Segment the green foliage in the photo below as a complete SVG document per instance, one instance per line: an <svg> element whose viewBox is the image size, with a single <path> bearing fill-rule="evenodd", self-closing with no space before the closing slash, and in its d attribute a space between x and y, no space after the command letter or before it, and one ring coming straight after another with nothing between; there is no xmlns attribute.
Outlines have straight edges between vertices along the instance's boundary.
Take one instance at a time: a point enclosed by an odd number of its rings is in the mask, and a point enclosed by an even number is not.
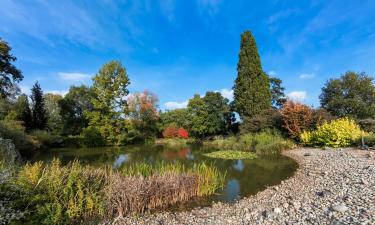
<svg viewBox="0 0 375 225"><path fill-rule="evenodd" d="M18 69L17 70L16 66L12 64L16 61L16 57L14 56L10 53L12 48L9 45L9 44L0 38L0 99L4 99L8 97L12 94L12 89L14 89L15 85L16 82L20 82L23 78L22 72Z"/></svg>
<svg viewBox="0 0 375 225"><path fill-rule="evenodd" d="M22 121L24 126L27 129L25 130L30 130L32 126L32 116L30 106L27 95L23 94L19 96L16 103L15 108L17 115L17 120Z"/></svg>
<svg viewBox="0 0 375 225"><path fill-rule="evenodd" d="M322 93L320 97L321 106L326 109L331 113L336 116L341 117L350 117L360 119L371 118L375 117L375 87L373 83L373 78L364 73L357 73L349 71L337 79L332 79L328 81L322 89Z"/></svg>
<svg viewBox="0 0 375 225"><path fill-rule="evenodd" d="M363 135L363 140L365 145L372 147L374 147L375 145L375 134L373 133L369 133L365 135ZM361 136L358 140L358 145L361 146L362 146L362 138Z"/></svg>
<svg viewBox="0 0 375 225"><path fill-rule="evenodd" d="M51 164L46 165L40 162L32 164L26 164L18 173L15 177L12 185L16 185L19 191L18 198L13 200L19 208L26 207L30 212L30 216L27 221L28 223L49 224L65 224L80 223L83 221L94 221L104 215L105 203L102 191L106 184L106 174L100 171L96 171L91 168L83 167L76 161L71 163L66 166L61 166L59 160L53 160Z"/></svg>
<svg viewBox="0 0 375 225"><path fill-rule="evenodd" d="M110 61L102 66L97 75L93 79L94 82L92 87L95 97L91 99L94 107L92 111L85 112L85 116L89 121L89 125L97 128L103 138L109 143L117 143L117 136L122 133L122 129L124 125L126 102L125 98L129 93L127 88L130 83L125 69L119 61Z"/></svg>
<svg viewBox="0 0 375 225"><path fill-rule="evenodd" d="M45 103L45 109L47 114L48 122L47 120L47 125L48 129L54 133L61 133L63 124L62 125L61 109L59 103L59 102L64 98L60 95L48 93L44 95Z"/></svg>
<svg viewBox="0 0 375 225"><path fill-rule="evenodd" d="M82 133L81 134L82 140L82 144L86 147L92 147L103 146L106 144L104 139L99 131L96 127L89 126L89 127L83 129Z"/></svg>
<svg viewBox="0 0 375 225"><path fill-rule="evenodd" d="M156 144L161 144L169 148L177 149L179 148L186 147L188 143L188 141L187 139L177 138L165 138L163 139L158 139L156 142Z"/></svg>
<svg viewBox="0 0 375 225"><path fill-rule="evenodd" d="M367 132L375 132L375 119L368 118L368 119L359 120L358 122L361 128L362 129Z"/></svg>
<svg viewBox="0 0 375 225"><path fill-rule="evenodd" d="M38 141L33 137L25 133L25 129L22 125L21 122L15 121L1 121L0 119L0 137L12 140L15 145L15 146L20 152L21 156L25 157L30 156L36 152L41 147L41 143Z"/></svg>
<svg viewBox="0 0 375 225"><path fill-rule="evenodd" d="M174 109L176 110L172 110L160 113L160 121L158 125L159 131L162 132L166 128L172 124L174 124L178 127L181 127L186 128L190 127L189 113L188 109Z"/></svg>
<svg viewBox="0 0 375 225"><path fill-rule="evenodd" d="M230 150L224 150L220 151L217 151L209 153L203 155L211 158L226 159L230 160L239 159L253 159L257 158L257 155L255 153L249 152L240 151Z"/></svg>
<svg viewBox="0 0 375 225"><path fill-rule="evenodd" d="M45 107L45 100L43 94L43 92L38 82L36 82L31 90L32 94L31 93L32 105L32 128L34 129L38 129L42 130L46 128L47 127L48 117Z"/></svg>
<svg viewBox="0 0 375 225"><path fill-rule="evenodd" d="M89 112L93 110L93 105L91 101L95 96L95 95L91 88L90 88L83 85L79 86L74 86L70 87L69 91L58 103L60 108L60 112L63 123L62 134L65 135L78 135L82 132L83 128L88 127L88 120L84 117L85 112Z"/></svg>
<svg viewBox="0 0 375 225"><path fill-rule="evenodd" d="M159 118L159 114L157 110L157 104L158 100L155 94L153 94L145 90L144 92L140 93L135 93L128 97L127 115L130 119L132 128L138 131L143 137L143 139L152 139L156 136L157 132L157 122Z"/></svg>
<svg viewBox="0 0 375 225"><path fill-rule="evenodd" d="M237 67L238 75L235 81L234 90L234 103L236 111L240 114L241 118L254 116L271 107L271 101L270 82L268 76L263 72L259 55L255 40L249 30L241 34L241 41L239 57L239 61Z"/></svg>
<svg viewBox="0 0 375 225"><path fill-rule="evenodd" d="M286 101L286 98L284 93L285 89L285 88L281 86L282 82L282 80L278 78L274 77L270 77L269 79L270 83L270 88L272 99L272 105L277 108L281 108Z"/></svg>
<svg viewBox="0 0 375 225"><path fill-rule="evenodd" d="M62 145L63 139L60 135L55 134L49 131L43 130L34 130L29 134L32 136L41 143L45 146L50 147L58 147Z"/></svg>
<svg viewBox="0 0 375 225"><path fill-rule="evenodd" d="M189 118L190 120L189 133L193 136L199 138L203 138L203 137L221 134L225 134L230 126L233 120L233 115L230 109L229 103L227 99L223 98L220 93L214 92L206 92L205 96L202 99L199 95L195 95L192 99L189 100L188 107Z"/></svg>
<svg viewBox="0 0 375 225"><path fill-rule="evenodd" d="M281 115L279 111L275 109L271 108L267 110L266 110L262 113L249 118L250 117L245 117L240 125L240 131L242 134L246 133L250 133L259 132L263 130L270 129L275 129L282 130L282 124L283 124Z"/></svg>
<svg viewBox="0 0 375 225"><path fill-rule="evenodd" d="M327 123L327 122L317 127L317 130L310 132L306 131L301 134L301 142L306 145L320 147L324 146L331 147L345 147L350 146L356 143L357 141L364 133L360 128L355 122L354 120L346 118L341 118Z"/></svg>
<svg viewBox="0 0 375 225"><path fill-rule="evenodd" d="M276 131L271 130L267 130L257 133L252 133L244 134L238 137L233 136L226 138L219 138L212 141L208 141L204 142L205 147L206 146L214 147L221 150L226 150L247 151L254 152L260 155L276 155L280 154L283 150L287 150L294 147L294 143L291 141L280 136L280 134Z"/></svg>

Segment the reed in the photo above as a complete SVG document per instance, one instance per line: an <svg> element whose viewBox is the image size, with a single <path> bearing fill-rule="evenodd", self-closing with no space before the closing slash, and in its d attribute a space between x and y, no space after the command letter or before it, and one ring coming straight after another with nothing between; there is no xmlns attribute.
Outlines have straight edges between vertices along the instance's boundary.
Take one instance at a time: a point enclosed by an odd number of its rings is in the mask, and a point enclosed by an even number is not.
<svg viewBox="0 0 375 225"><path fill-rule="evenodd" d="M188 201L194 197L213 194L219 188L224 187L225 174L220 173L216 167L203 163L195 164L190 168L185 167L182 163L165 163L161 162L154 165L149 165L145 163L140 163L117 170L110 168L95 168L88 166L82 166L77 160L63 166L58 159L54 159L51 163L47 164L40 162L26 164L14 172L14 176L5 184L0 183L0 188L7 188L12 194L13 205L19 209L26 210L29 216L20 223L59 224L97 223L104 220L133 213L142 213L146 211L168 206L180 202Z"/></svg>

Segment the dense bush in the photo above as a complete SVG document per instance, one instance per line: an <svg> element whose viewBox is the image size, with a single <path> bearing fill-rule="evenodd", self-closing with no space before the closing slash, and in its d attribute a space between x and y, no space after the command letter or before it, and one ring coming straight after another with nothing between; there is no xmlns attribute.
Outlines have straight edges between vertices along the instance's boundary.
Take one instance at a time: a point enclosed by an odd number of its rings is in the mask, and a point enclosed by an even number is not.
<svg viewBox="0 0 375 225"><path fill-rule="evenodd" d="M282 126L282 120L281 115L279 111L275 109L268 109L270 110L266 110L262 113L252 117L245 117L243 121L240 125L240 131L242 134L249 133L259 132L266 129L270 129L275 128L280 129Z"/></svg>
<svg viewBox="0 0 375 225"><path fill-rule="evenodd" d="M358 145L361 146L363 145L361 144L364 144L370 147L374 147L375 145L375 134L373 133L370 133L363 135L363 142L365 143L362 143L362 138L361 136L358 140Z"/></svg>
<svg viewBox="0 0 375 225"><path fill-rule="evenodd" d="M221 150L231 150L250 151L255 152L260 155L276 155L281 153L281 151L293 148L294 144L292 141L285 139L276 131L270 130L266 130L258 133L250 133L242 135L239 137L232 136L227 138L217 138L212 141L208 141L204 142L204 145L217 148Z"/></svg>
<svg viewBox="0 0 375 225"><path fill-rule="evenodd" d="M346 147L355 144L364 132L360 128L355 122L356 121L346 118L341 118L333 121L324 123L324 124L317 127L317 130L310 132L306 131L301 134L301 140L303 144L310 146L314 146L319 147L323 146L332 147Z"/></svg>
<svg viewBox="0 0 375 225"><path fill-rule="evenodd" d="M37 150L41 148L42 144L32 136L29 135L25 133L25 129L21 124L23 123L16 121L1 121L0 119L0 137L4 138L5 139L11 139L15 145L15 146L20 152L21 156L26 157L32 156Z"/></svg>
<svg viewBox="0 0 375 225"><path fill-rule="evenodd" d="M368 119L359 120L358 122L360 126L364 131L369 132L375 132L375 119L368 118Z"/></svg>
<svg viewBox="0 0 375 225"><path fill-rule="evenodd" d="M31 132L31 135L35 137L39 142L46 146L51 147L57 147L61 146L64 140L63 139L60 135L54 134L48 131L44 130L35 130Z"/></svg>
<svg viewBox="0 0 375 225"><path fill-rule="evenodd" d="M170 124L169 126L164 129L163 133L163 137L166 138L180 138L187 139L189 138L189 134L188 133L184 128L180 127L179 127L175 124Z"/></svg>
<svg viewBox="0 0 375 225"><path fill-rule="evenodd" d="M82 144L87 147L92 147L101 146L105 145L105 141L98 129L97 129L94 127L88 127L84 129L83 130L81 134L82 138Z"/></svg>
<svg viewBox="0 0 375 225"><path fill-rule="evenodd" d="M188 133L185 129L180 127L178 130L178 137L185 139L188 139L189 138L189 134Z"/></svg>

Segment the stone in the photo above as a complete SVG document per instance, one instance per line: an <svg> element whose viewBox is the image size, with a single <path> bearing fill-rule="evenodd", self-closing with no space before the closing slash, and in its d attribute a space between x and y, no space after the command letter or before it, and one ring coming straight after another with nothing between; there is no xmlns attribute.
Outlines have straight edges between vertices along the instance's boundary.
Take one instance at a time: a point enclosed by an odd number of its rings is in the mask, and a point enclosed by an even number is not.
<svg viewBox="0 0 375 225"><path fill-rule="evenodd" d="M277 214L280 214L281 213L281 209L277 207L276 209L275 207L273 211Z"/></svg>
<svg viewBox="0 0 375 225"><path fill-rule="evenodd" d="M332 207L333 210L339 212L344 212L348 210L348 207L343 204L338 204L340 205L336 205Z"/></svg>

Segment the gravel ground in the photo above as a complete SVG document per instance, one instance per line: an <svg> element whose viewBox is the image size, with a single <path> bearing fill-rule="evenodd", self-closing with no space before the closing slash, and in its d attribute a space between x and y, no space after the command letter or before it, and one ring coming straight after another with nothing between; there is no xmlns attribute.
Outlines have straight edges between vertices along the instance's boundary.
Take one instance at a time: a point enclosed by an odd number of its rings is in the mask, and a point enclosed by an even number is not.
<svg viewBox="0 0 375 225"><path fill-rule="evenodd" d="M299 162L300 167L293 177L276 186L270 187L254 196L249 197L232 204L217 203L212 206L185 212L167 212L150 215L144 215L137 217L129 217L115 220L114 224L243 224L375 224L375 153L368 153L364 151L347 149L343 150L306 149L289 150L286 154Z"/></svg>

